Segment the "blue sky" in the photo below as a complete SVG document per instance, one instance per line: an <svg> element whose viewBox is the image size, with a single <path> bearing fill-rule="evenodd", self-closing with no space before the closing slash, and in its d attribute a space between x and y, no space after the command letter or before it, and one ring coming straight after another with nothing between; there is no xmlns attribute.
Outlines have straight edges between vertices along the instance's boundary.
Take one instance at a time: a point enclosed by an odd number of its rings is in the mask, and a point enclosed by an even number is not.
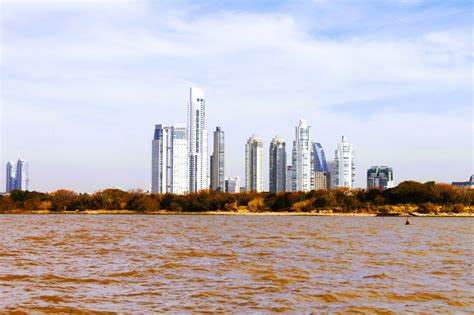
<svg viewBox="0 0 474 315"><path fill-rule="evenodd" d="M391 165L394 169L396 182L409 180L449 182L468 179L473 170L473 89L472 4L468 1L387 0L383 1L186 1L1 1L1 146L1 163L21 157L29 161L32 189L48 192L60 188L91 192L108 187L148 189L150 178L150 152L154 124L185 123L188 87L197 86L205 90L207 101L207 129L211 132L219 125L226 131L227 153L227 176L244 176L244 142L254 132L265 140L265 153L272 137L277 134L284 137L290 150L299 118L304 118L313 126L313 139L322 143L328 158L332 158L339 138L345 134L356 150L357 186L364 187L366 169L372 165ZM0 185L4 188L4 176L0 176Z"/></svg>

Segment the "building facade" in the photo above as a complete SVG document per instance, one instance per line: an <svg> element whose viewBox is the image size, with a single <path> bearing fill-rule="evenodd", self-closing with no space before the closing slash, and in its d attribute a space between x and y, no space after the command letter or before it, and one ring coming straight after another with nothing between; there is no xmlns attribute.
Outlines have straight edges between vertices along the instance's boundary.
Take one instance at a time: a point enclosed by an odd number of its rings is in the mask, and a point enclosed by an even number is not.
<svg viewBox="0 0 474 315"><path fill-rule="evenodd" d="M393 168L386 166L373 166L367 170L367 189L378 189L383 190L394 187L393 174Z"/></svg>
<svg viewBox="0 0 474 315"><path fill-rule="evenodd" d="M29 168L28 162L22 159L18 159L16 166L15 185L15 189L25 191L29 190L29 175L28 166Z"/></svg>
<svg viewBox="0 0 474 315"><path fill-rule="evenodd" d="M327 188L327 173L325 172L315 172L314 175L314 190L326 190Z"/></svg>
<svg viewBox="0 0 474 315"><path fill-rule="evenodd" d="M333 173L331 175L333 184L331 188L349 188L353 189L355 181L355 172L354 153L352 144L350 144L345 136L342 136L342 140L335 152L334 165Z"/></svg>
<svg viewBox="0 0 474 315"><path fill-rule="evenodd" d="M8 161L6 167L6 193L9 193L16 189L16 164L13 162Z"/></svg>
<svg viewBox="0 0 474 315"><path fill-rule="evenodd" d="M327 185L327 189L331 189L333 184L332 179L332 175L334 171L334 161L330 160L331 161L327 161L328 172L326 174L327 182L326 187Z"/></svg>
<svg viewBox="0 0 474 315"><path fill-rule="evenodd" d="M321 172L328 173L329 170L328 167L324 150L321 144L319 143L314 142L313 145L314 165L314 171L317 172Z"/></svg>
<svg viewBox="0 0 474 315"><path fill-rule="evenodd" d="M313 169L311 132L311 128L304 119L300 119L299 124L295 129L295 139L293 143L292 160L292 191L298 191L307 192L313 189L314 173Z"/></svg>
<svg viewBox="0 0 474 315"><path fill-rule="evenodd" d="M216 127L213 136L213 143L214 147L212 156L211 157L211 189L219 191L225 191L225 153L224 132L220 127Z"/></svg>
<svg viewBox="0 0 474 315"><path fill-rule="evenodd" d="M269 156L269 190L273 193L282 192L286 191L286 173L287 169L286 160L286 149L285 140L281 137L276 136L272 140L270 145Z"/></svg>
<svg viewBox="0 0 474 315"><path fill-rule="evenodd" d="M239 193L240 191L240 178L238 177L233 177L231 178L226 178L225 183L225 191L229 193Z"/></svg>
<svg viewBox="0 0 474 315"><path fill-rule="evenodd" d="M188 161L188 150L187 131L185 125L176 124L169 127L159 124L155 126L154 137L152 141L152 186L151 191L154 193L164 193L183 194L189 192Z"/></svg>
<svg viewBox="0 0 474 315"><path fill-rule="evenodd" d="M246 177L246 190L247 192L251 191L262 192L264 183L263 182L264 178L263 171L263 143L260 137L254 135L249 138L246 144L246 159L245 163Z"/></svg>
<svg viewBox="0 0 474 315"><path fill-rule="evenodd" d="M463 182L452 182L452 185L456 187L470 189L474 189L474 175L471 175L469 181Z"/></svg>
<svg viewBox="0 0 474 315"><path fill-rule="evenodd" d="M208 163L208 136L205 123L205 100L203 90L195 87L190 87L190 99L188 105L188 131L188 143L189 157L188 161L189 173L189 192L195 192L209 188Z"/></svg>

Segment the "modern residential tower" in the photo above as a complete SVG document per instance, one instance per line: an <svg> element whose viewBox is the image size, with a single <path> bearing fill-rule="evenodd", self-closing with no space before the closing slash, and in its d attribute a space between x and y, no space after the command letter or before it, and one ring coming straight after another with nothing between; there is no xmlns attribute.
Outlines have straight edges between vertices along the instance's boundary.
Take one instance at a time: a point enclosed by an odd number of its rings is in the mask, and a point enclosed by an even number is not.
<svg viewBox="0 0 474 315"><path fill-rule="evenodd" d="M8 161L6 167L6 192L9 193L16 189L16 164L13 162Z"/></svg>
<svg viewBox="0 0 474 315"><path fill-rule="evenodd" d="M313 155L314 173L314 190L328 189L328 181L330 176L324 150L320 143L314 142L312 151Z"/></svg>
<svg viewBox="0 0 474 315"><path fill-rule="evenodd" d="M190 87L190 99L188 105L188 141L189 159L188 163L189 169L189 192L195 192L209 188L208 171L208 136L205 123L205 102L203 90L195 87Z"/></svg>
<svg viewBox="0 0 474 315"><path fill-rule="evenodd" d="M263 191L263 143L260 137L254 135L249 138L246 144L246 159L245 163L246 167L246 192L252 191L261 192Z"/></svg>
<svg viewBox="0 0 474 315"><path fill-rule="evenodd" d="M269 190L273 193L282 192L286 191L286 149L285 140L281 137L275 136L272 140L270 146L269 155Z"/></svg>
<svg viewBox="0 0 474 315"><path fill-rule="evenodd" d="M29 190L29 181L28 166L28 162L22 159L18 159L16 167L15 186L17 190L21 190L24 191Z"/></svg>
<svg viewBox="0 0 474 315"><path fill-rule="evenodd" d="M29 190L29 181L28 166L28 162L22 159L18 159L16 163L14 162L7 162L6 169L6 192L9 193L15 190L20 190L25 191Z"/></svg>
<svg viewBox="0 0 474 315"><path fill-rule="evenodd" d="M160 124L155 126L154 138L152 142L152 193L164 193L183 194L189 192L188 163L188 152L187 131L185 126L177 124L167 127Z"/></svg>
<svg viewBox="0 0 474 315"><path fill-rule="evenodd" d="M219 191L225 191L225 155L224 132L220 127L216 127L213 136L213 145L214 143L213 153L211 156L211 189Z"/></svg>
<svg viewBox="0 0 474 315"><path fill-rule="evenodd" d="M311 128L304 119L300 119L299 124L295 129L295 139L293 143L292 160L292 191L300 191L307 192L313 189L314 173L312 163L312 151Z"/></svg>
<svg viewBox="0 0 474 315"><path fill-rule="evenodd" d="M342 135L342 141L338 144L338 148L335 152L334 166L334 170L331 175L333 183L332 188L339 188L343 187L350 188L354 188L355 176L355 170L354 157L353 146L348 142L346 137Z"/></svg>

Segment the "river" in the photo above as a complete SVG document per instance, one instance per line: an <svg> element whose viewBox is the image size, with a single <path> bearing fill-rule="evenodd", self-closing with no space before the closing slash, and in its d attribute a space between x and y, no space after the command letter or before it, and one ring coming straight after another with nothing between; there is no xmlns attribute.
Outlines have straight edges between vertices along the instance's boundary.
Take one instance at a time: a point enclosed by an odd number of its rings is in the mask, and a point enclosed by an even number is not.
<svg viewBox="0 0 474 315"><path fill-rule="evenodd" d="M405 218L387 217L250 216L178 215L0 215L0 312L48 313L53 312L76 313L186 313L266 313L280 312L293 314L310 313L401 313L468 313L474 311L473 249L474 218L410 218L411 224L405 225Z"/></svg>

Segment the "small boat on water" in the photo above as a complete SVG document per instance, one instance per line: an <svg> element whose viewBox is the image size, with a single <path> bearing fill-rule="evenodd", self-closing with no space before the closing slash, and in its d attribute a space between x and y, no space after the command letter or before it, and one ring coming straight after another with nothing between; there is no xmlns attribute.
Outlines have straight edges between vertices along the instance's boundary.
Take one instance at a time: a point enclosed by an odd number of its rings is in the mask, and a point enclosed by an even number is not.
<svg viewBox="0 0 474 315"><path fill-rule="evenodd" d="M410 223L408 219L408 216L406 219L405 225L410 225Z"/></svg>

